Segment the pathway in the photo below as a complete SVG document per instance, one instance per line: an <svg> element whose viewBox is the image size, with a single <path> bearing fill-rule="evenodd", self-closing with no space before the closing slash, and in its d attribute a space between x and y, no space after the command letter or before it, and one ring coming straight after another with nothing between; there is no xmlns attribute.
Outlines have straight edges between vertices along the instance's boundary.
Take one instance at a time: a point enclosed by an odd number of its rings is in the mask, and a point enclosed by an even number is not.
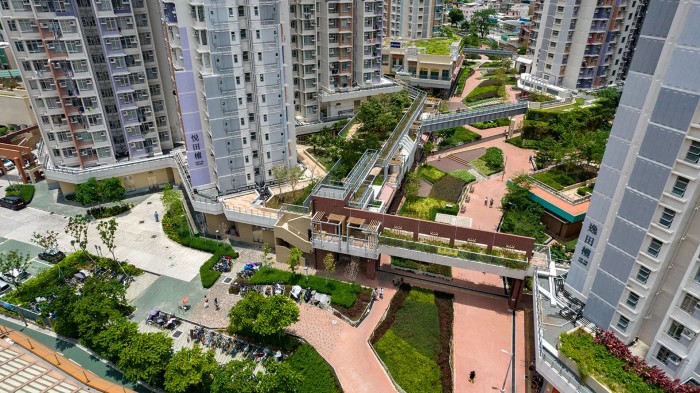
<svg viewBox="0 0 700 393"><path fill-rule="evenodd" d="M359 122L356 122L358 123L353 124L348 131L345 139L348 141L352 139L353 136L358 129L362 127L363 124Z"/></svg>
<svg viewBox="0 0 700 393"><path fill-rule="evenodd" d="M312 147L304 145L298 144L296 146L298 159L313 175L313 179L320 179L324 177L327 173L325 168L310 157L310 153L306 151Z"/></svg>

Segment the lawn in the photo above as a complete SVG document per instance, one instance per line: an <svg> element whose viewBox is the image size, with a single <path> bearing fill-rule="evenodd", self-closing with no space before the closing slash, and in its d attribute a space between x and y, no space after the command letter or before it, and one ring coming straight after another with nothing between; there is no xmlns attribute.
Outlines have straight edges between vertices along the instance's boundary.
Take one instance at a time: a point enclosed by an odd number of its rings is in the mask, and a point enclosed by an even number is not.
<svg viewBox="0 0 700 393"><path fill-rule="evenodd" d="M7 187L6 190L6 196L19 196L23 199L26 204L29 204L33 198L35 191L35 186L31 184L15 184Z"/></svg>
<svg viewBox="0 0 700 393"><path fill-rule="evenodd" d="M456 89L455 90L455 94L456 96L460 96L463 92L466 82L468 78L471 74L472 72L472 68L470 67L465 67L462 71L457 81Z"/></svg>
<svg viewBox="0 0 700 393"><path fill-rule="evenodd" d="M410 269L417 270L440 275L447 277L452 277L451 267L449 266L434 264L406 259L401 258L392 256L391 259L391 265Z"/></svg>
<svg viewBox="0 0 700 393"><path fill-rule="evenodd" d="M290 272L272 268L264 268L255 273L250 279L250 283L256 285L265 284L269 285L279 282L291 285L299 285L305 288L308 287L318 292L331 295L331 304L341 306L347 308L352 308L362 290L361 286L357 284L353 284L318 276L308 276L308 283L305 276L301 274L293 274Z"/></svg>
<svg viewBox="0 0 700 393"><path fill-rule="evenodd" d="M504 158L502 150L498 148L494 147L489 147L486 151L484 155L479 158L469 163L476 168L479 172L486 176L496 173L504 170Z"/></svg>
<svg viewBox="0 0 700 393"><path fill-rule="evenodd" d="M291 368L303 375L303 378L297 389L301 392L310 393L340 393L342 390L333 369L329 365L310 344L304 344L295 350L293 354L286 362Z"/></svg>
<svg viewBox="0 0 700 393"><path fill-rule="evenodd" d="M418 176L428 181L433 184L434 184L444 177L446 173L430 165L424 164L418 168Z"/></svg>
<svg viewBox="0 0 700 393"><path fill-rule="evenodd" d="M565 166L563 165L555 167L543 172L535 173L532 177L541 182L559 191L571 185L589 180L597 176L596 172L584 167L576 166Z"/></svg>
<svg viewBox="0 0 700 393"><path fill-rule="evenodd" d="M403 285L392 301L386 318L376 330L372 341L375 349L396 382L406 393L422 392L433 393L452 392L452 378L449 357L452 335L452 324L453 312L451 295L437 294L432 291Z"/></svg>
<svg viewBox="0 0 700 393"><path fill-rule="evenodd" d="M468 143L481 139L481 135L466 128L459 126L438 131L437 133L441 140L438 147L440 149L444 149Z"/></svg>
<svg viewBox="0 0 700 393"><path fill-rule="evenodd" d="M407 200L402 206L399 212L399 215L407 217L411 217L421 219L434 221L437 213L441 213L453 215L457 215L459 208L455 203L452 207L446 207L449 203L445 201L429 197L423 198L420 197L410 201Z"/></svg>
<svg viewBox="0 0 700 393"><path fill-rule="evenodd" d="M467 170L461 169L449 173L449 175L457 178L460 179L466 183L468 183L472 182L476 180L476 177L471 173Z"/></svg>
<svg viewBox="0 0 700 393"><path fill-rule="evenodd" d="M593 336L581 330L577 330L569 334L564 333L560 336L559 351L575 362L583 379L589 375L594 377L600 382L618 392L653 393L664 393L663 389L648 383L634 372L625 370L626 362L608 351L604 345L595 343Z"/></svg>
<svg viewBox="0 0 700 393"><path fill-rule="evenodd" d="M437 182L434 185L430 192L429 197L439 200L446 201L453 204L459 203L459 198L467 182L455 176L448 175L443 177Z"/></svg>
<svg viewBox="0 0 700 393"><path fill-rule="evenodd" d="M414 42L414 46L426 48L426 53L432 55L450 55L450 46L454 41L451 39L437 39L435 40L423 40Z"/></svg>

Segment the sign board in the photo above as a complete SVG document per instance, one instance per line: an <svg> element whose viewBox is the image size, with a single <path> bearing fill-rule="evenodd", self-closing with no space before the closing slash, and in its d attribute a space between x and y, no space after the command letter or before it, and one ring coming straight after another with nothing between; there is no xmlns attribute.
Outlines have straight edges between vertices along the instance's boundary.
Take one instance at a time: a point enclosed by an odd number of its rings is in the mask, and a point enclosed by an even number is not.
<svg viewBox="0 0 700 393"><path fill-rule="evenodd" d="M401 48L401 42L397 42L393 41L391 42L390 43L390 47L393 48Z"/></svg>

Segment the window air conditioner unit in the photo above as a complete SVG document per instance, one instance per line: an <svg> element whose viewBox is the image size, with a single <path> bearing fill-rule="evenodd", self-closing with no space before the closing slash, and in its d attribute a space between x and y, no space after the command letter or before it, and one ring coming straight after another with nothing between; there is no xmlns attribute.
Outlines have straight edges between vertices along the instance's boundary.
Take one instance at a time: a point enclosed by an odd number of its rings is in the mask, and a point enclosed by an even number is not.
<svg viewBox="0 0 700 393"><path fill-rule="evenodd" d="M76 26L76 22L74 20L70 20L72 21L69 21L69 26L74 27Z"/></svg>

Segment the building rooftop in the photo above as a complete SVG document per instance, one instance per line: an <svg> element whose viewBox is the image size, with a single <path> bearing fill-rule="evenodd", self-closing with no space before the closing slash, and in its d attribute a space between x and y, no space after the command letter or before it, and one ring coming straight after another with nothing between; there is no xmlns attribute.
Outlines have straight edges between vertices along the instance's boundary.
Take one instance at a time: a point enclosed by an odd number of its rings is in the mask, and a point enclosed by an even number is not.
<svg viewBox="0 0 700 393"><path fill-rule="evenodd" d="M590 204L590 198L585 198L585 200L577 201L571 201L546 190L535 182L530 189L530 199L531 199L557 215L571 223L579 222L583 220Z"/></svg>
<svg viewBox="0 0 700 393"><path fill-rule="evenodd" d="M450 39L436 39L434 40L427 40L415 41L414 45L418 47L426 48L426 53L433 55L450 55L450 51L452 43L457 41Z"/></svg>

